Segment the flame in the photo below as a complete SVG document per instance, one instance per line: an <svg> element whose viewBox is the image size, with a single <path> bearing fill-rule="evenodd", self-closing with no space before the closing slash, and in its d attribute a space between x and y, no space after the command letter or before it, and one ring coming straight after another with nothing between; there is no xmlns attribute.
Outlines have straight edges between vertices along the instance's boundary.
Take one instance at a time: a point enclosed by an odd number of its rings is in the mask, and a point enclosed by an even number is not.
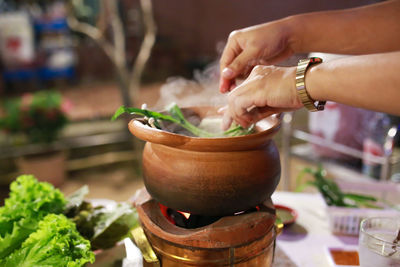
<svg viewBox="0 0 400 267"><path fill-rule="evenodd" d="M178 211L180 213L187 219L189 219L189 218L191 214L186 212Z"/></svg>
<svg viewBox="0 0 400 267"><path fill-rule="evenodd" d="M168 213L168 207L159 203L159 206L162 213L167 219L168 220L172 223L175 224L175 222ZM191 214L186 212L180 211L176 211L183 215L186 219L186 220L189 219L189 218Z"/></svg>

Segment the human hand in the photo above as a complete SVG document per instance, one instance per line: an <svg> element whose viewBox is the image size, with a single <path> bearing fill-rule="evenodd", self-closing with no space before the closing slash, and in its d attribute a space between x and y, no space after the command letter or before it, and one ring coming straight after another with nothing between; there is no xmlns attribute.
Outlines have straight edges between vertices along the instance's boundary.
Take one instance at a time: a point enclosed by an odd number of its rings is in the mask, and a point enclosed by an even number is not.
<svg viewBox="0 0 400 267"><path fill-rule="evenodd" d="M247 79L228 94L228 105L220 110L223 112L223 129L228 129L233 120L243 127L247 127L259 120L272 114L287 111L294 110L302 107L303 105L297 93L295 83L296 67L259 66L253 68L252 72Z"/></svg>
<svg viewBox="0 0 400 267"><path fill-rule="evenodd" d="M258 25L234 31L230 35L220 60L220 71L221 75L220 82L220 92L225 93L231 91L235 85L235 77L244 76L249 73L254 66L259 64L264 65L271 65L290 57L294 52L294 45L295 41L293 40L290 28L287 24L285 19Z"/></svg>

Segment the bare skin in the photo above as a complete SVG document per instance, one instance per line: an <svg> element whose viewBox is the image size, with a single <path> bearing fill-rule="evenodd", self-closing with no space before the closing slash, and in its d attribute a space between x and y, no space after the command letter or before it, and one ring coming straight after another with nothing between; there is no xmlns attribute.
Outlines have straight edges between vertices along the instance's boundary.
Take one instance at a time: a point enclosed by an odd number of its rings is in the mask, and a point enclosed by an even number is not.
<svg viewBox="0 0 400 267"><path fill-rule="evenodd" d="M297 95L295 84L295 67L286 68L271 66L253 66L274 64L294 54L314 51L343 54L357 55L319 64L309 69L306 76L306 87L309 94L314 100L327 100L384 112L400 116L400 76L398 72L400 66L400 1L388 1L383 3L347 10L309 13L295 16L233 32L230 36L221 58L220 65L221 70L220 91L224 93L229 92L228 104L224 112L224 128L228 127L233 120L245 127L271 113L298 109L303 106ZM240 86L235 87L235 79L249 73L252 68L250 75Z"/></svg>

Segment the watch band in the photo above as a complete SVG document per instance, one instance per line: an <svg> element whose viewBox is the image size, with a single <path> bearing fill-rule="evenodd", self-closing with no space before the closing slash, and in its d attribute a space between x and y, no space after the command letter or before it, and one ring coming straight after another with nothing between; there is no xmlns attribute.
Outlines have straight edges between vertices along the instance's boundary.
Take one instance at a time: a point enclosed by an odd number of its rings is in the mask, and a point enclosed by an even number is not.
<svg viewBox="0 0 400 267"><path fill-rule="evenodd" d="M300 99L303 104L308 110L313 112L316 111L320 111L324 110L324 107L326 103L326 101L316 101L311 98L308 93L305 86L305 75L308 68L310 66L314 64L322 63L322 59L317 57L310 57L312 58L303 59L299 60L298 65L296 71L296 88L299 95Z"/></svg>

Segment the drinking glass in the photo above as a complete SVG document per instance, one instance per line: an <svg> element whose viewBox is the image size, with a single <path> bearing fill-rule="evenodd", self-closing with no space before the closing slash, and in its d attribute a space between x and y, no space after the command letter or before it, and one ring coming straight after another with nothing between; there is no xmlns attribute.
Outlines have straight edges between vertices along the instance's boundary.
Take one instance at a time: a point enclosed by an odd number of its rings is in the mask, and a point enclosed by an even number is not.
<svg viewBox="0 0 400 267"><path fill-rule="evenodd" d="M361 223L359 241L359 255L361 267L377 267L400 266L400 242L397 238L399 234L400 226L400 218L378 217L364 219Z"/></svg>

